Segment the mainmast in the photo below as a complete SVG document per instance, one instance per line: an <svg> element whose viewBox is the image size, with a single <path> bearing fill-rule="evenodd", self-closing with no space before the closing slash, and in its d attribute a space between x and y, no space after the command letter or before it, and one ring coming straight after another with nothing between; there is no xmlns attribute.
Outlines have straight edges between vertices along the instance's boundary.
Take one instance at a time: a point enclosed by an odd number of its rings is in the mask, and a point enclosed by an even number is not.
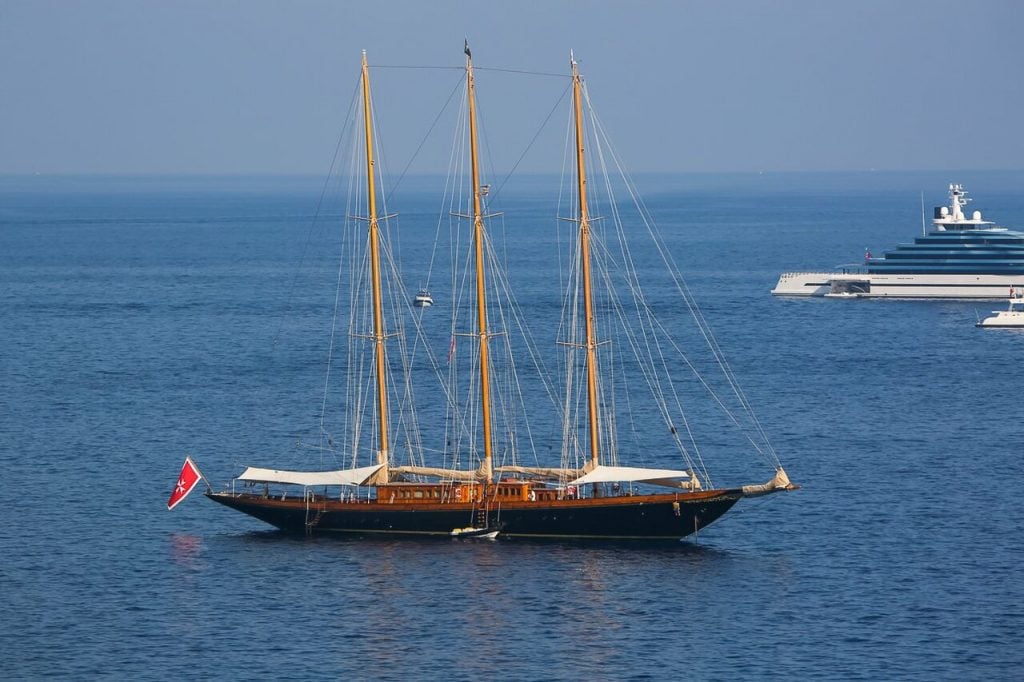
<svg viewBox="0 0 1024 682"><path fill-rule="evenodd" d="M484 231L478 161L475 98L475 89L471 53L467 40L465 45L471 164L471 175L473 199L473 210L472 214L476 267L477 309L477 331L479 338L481 397L484 459L480 472L489 482L492 477L492 427L489 380L487 319L486 314L484 246Z"/></svg>
<svg viewBox="0 0 1024 682"><path fill-rule="evenodd" d="M579 226L581 257L581 272L583 283L585 327L586 338L588 414L591 462L593 466L599 465L599 442L597 388L597 346L593 305L591 265L590 264L590 236L589 215L587 203L583 134L583 119L581 95L581 79L575 59L571 54L571 59L575 121L576 156L579 206Z"/></svg>
<svg viewBox="0 0 1024 682"><path fill-rule="evenodd" d="M388 441L385 336L382 305L381 278L379 256L379 234L376 204L371 107L370 102L369 71L365 49L362 55L362 84L367 175L367 191L370 257L373 306L375 358L380 448L377 454L377 463L382 465L376 476L377 481L388 482Z"/></svg>

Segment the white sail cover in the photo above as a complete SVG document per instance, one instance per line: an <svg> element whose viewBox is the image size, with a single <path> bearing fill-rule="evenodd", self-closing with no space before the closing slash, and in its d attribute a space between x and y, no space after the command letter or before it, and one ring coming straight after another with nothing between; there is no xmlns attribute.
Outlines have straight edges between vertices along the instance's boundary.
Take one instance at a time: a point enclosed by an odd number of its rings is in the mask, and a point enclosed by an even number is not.
<svg viewBox="0 0 1024 682"><path fill-rule="evenodd" d="M480 470L463 470L432 467L410 466L391 467L391 473L399 475L404 474L435 477L447 480L460 481L485 481L489 479L488 475Z"/></svg>
<svg viewBox="0 0 1024 682"><path fill-rule="evenodd" d="M511 466L501 466L494 469L499 473L504 473L519 474L528 476L555 480L573 478L580 476L586 471L586 468L576 469L541 467Z"/></svg>
<svg viewBox="0 0 1024 682"><path fill-rule="evenodd" d="M682 470L655 469L631 467L619 467L599 465L588 473L572 481L569 485L578 485L609 482L644 482L673 487L682 487L689 488L690 484L682 484L678 479L690 479L690 473Z"/></svg>
<svg viewBox="0 0 1024 682"><path fill-rule="evenodd" d="M382 467L382 463L370 466L352 469L328 471L288 471L249 467L236 479L262 483L275 483L307 486L336 485L361 485Z"/></svg>

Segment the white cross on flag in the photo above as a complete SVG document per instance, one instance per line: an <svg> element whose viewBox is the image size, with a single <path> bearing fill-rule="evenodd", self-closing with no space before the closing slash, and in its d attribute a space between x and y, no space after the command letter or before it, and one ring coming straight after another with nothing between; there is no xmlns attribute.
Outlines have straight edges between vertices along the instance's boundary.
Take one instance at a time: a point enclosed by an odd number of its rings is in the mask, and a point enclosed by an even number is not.
<svg viewBox="0 0 1024 682"><path fill-rule="evenodd" d="M176 484L171 494L167 504L168 510L172 509L185 499L203 477L189 456L187 456Z"/></svg>

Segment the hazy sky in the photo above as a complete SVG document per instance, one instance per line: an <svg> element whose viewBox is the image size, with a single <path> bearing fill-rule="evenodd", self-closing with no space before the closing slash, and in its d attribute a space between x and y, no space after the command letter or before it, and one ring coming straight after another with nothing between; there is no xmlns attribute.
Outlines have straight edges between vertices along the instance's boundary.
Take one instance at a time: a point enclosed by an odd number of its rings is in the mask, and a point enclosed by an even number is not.
<svg viewBox="0 0 1024 682"><path fill-rule="evenodd" d="M836 1L813 0L538 1L333 1L203 0L145 1L0 0L0 173L325 173L357 82L360 50L366 48L372 64L461 67L463 38L469 36L477 66L565 74L570 49L574 49L605 125L632 171L668 171L1024 169L1024 0ZM485 129L495 168L513 164L565 87L566 80L482 71L478 76ZM461 76L457 70L374 69L375 102L393 166L407 160ZM423 156L421 170L444 170L448 159ZM544 170L530 157L527 170Z"/></svg>

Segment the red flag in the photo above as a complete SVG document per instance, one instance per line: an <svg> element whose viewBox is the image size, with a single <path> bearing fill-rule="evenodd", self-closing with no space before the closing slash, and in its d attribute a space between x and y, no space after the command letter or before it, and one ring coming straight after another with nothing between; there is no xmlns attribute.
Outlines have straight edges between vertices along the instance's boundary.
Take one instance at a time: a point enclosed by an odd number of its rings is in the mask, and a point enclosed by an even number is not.
<svg viewBox="0 0 1024 682"><path fill-rule="evenodd" d="M447 362L450 364L453 355L455 351L455 336L453 335L451 339L450 345L447 358Z"/></svg>
<svg viewBox="0 0 1024 682"><path fill-rule="evenodd" d="M189 456L187 456L176 484L171 494L167 504L168 510L171 510L186 498L203 477Z"/></svg>

